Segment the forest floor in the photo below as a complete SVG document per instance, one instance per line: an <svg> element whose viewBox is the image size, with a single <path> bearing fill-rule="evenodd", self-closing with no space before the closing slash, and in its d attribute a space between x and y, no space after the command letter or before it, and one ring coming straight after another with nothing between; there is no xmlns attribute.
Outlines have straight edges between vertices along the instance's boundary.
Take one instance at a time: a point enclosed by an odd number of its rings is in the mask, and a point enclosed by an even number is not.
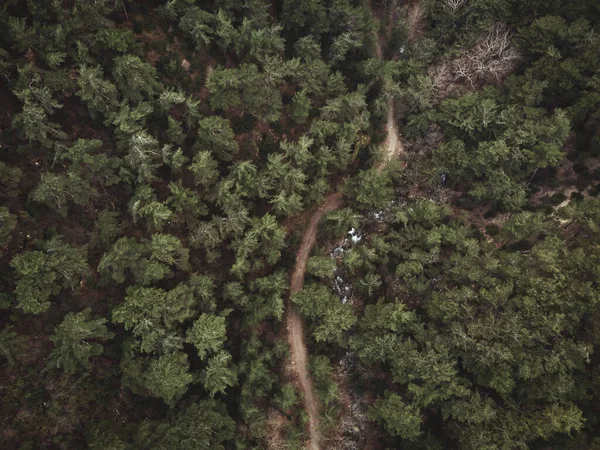
<svg viewBox="0 0 600 450"><path fill-rule="evenodd" d="M319 403L314 394L311 378L308 369L308 353L304 338L304 328L301 316L292 306L290 297L302 290L308 258L316 242L318 225L323 215L339 208L343 202L343 196L340 192L329 195L323 204L312 215L297 253L295 267L291 277L290 292L287 308L287 319L286 323L292 369L296 373L303 396L304 406L309 418L309 441L307 446L308 450L319 450L320 435L319 426ZM404 150L400 140L395 121L394 98L390 95L388 100L387 135L384 145L385 154L376 169L381 170L395 157L401 154ZM379 59L383 60L382 42L384 38L377 38L377 55ZM391 79L385 79L385 91L390 92Z"/></svg>

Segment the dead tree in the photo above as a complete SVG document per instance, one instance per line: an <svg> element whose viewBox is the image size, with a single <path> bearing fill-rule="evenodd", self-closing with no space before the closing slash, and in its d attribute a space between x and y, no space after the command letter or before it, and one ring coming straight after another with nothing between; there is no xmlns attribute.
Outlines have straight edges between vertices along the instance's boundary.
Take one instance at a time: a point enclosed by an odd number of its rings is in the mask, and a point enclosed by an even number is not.
<svg viewBox="0 0 600 450"><path fill-rule="evenodd" d="M468 51L458 58L451 61L443 61L429 69L429 75L432 79L434 96L439 101L445 98L448 94L462 86L474 90L485 84L498 83L513 71L520 56L512 42L510 29L504 23L497 23Z"/></svg>
<svg viewBox="0 0 600 450"><path fill-rule="evenodd" d="M455 14L466 4L466 0L442 0L442 2L445 8L449 9L453 14Z"/></svg>

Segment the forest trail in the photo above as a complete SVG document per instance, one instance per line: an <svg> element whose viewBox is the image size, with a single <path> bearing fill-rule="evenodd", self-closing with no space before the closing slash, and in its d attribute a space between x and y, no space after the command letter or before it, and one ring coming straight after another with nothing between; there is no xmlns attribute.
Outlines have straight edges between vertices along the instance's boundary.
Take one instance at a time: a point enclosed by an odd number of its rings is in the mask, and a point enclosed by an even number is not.
<svg viewBox="0 0 600 450"><path fill-rule="evenodd" d="M399 136L395 122L395 112L393 99L391 95L388 101L387 136L385 143L385 155L381 162L378 166L378 170L382 170L393 158L398 156L404 152L402 144L399 138Z"/></svg>
<svg viewBox="0 0 600 450"><path fill-rule="evenodd" d="M309 450L319 450L320 433L318 428L319 422L319 414L318 401L314 395L311 378L308 372L308 356L306 345L304 341L304 330L301 315L291 306L291 296L301 290L303 286L307 261L316 242L318 225L323 215L340 207L343 201L341 193L334 193L329 196L316 212L312 215L308 226L305 232L299 249L296 256L296 264L291 278L290 289L290 296L287 307L287 328L291 359L291 364L297 375L301 390L304 396L304 406L309 418Z"/></svg>
<svg viewBox="0 0 600 450"><path fill-rule="evenodd" d="M386 123L387 136L385 143L385 154L381 161L376 168L380 171L394 158L405 152L401 142L395 121L395 107L393 97L389 94L388 102L387 125ZM382 38L378 37L376 41L376 50L377 56L380 61L383 61ZM391 77L387 77L384 81L384 89L386 92L390 92L392 82Z"/></svg>
<svg viewBox="0 0 600 450"><path fill-rule="evenodd" d="M307 450L320 450L319 413L319 403L314 394L311 377L308 371L308 354L304 338L304 330L302 318L291 304L291 297L302 290L308 258L316 242L318 225L323 215L340 207L343 202L343 196L339 192L330 195L312 216L296 255L296 261L290 284L290 295L286 306L287 314L286 325L292 368L296 373L304 399L304 406L309 418L309 440ZM387 131L387 137L385 143L385 155L377 166L377 170L381 170L395 157L404 152L395 123L395 113L393 96L388 98ZM377 38L377 58L383 60L381 40ZM389 92L392 80L388 77L385 81L385 90Z"/></svg>

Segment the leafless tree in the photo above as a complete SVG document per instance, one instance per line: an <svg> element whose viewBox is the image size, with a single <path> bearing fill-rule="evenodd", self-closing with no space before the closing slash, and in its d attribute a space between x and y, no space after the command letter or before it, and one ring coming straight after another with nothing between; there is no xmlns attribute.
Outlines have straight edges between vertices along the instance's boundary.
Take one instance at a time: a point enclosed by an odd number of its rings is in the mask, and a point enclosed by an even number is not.
<svg viewBox="0 0 600 450"><path fill-rule="evenodd" d="M432 83L433 98L439 101L445 97L459 86L455 82L455 78L453 64L446 61L441 61L441 62L429 68L428 74L431 79Z"/></svg>
<svg viewBox="0 0 600 450"><path fill-rule="evenodd" d="M434 97L439 101L446 97L449 93L464 86L470 89L476 89L485 84L498 83L515 69L516 63L519 59L519 54L512 42L510 29L504 23L497 23L468 51L458 58L451 61L443 61L428 70L433 84Z"/></svg>
<svg viewBox="0 0 600 450"><path fill-rule="evenodd" d="M506 75L514 70L515 64L519 58L519 54L512 44L509 28L504 24L498 22L486 35L466 56L472 63L472 69L479 79L486 82L498 82Z"/></svg>
<svg viewBox="0 0 600 450"><path fill-rule="evenodd" d="M266 426L267 430L265 434L265 444L268 449L279 450L283 450L289 448L289 445L287 444L283 433L287 424L287 420L285 416L278 411L272 408L269 408Z"/></svg>
<svg viewBox="0 0 600 450"><path fill-rule="evenodd" d="M442 0L443 5L453 13L455 14L457 12L467 3L467 0Z"/></svg>

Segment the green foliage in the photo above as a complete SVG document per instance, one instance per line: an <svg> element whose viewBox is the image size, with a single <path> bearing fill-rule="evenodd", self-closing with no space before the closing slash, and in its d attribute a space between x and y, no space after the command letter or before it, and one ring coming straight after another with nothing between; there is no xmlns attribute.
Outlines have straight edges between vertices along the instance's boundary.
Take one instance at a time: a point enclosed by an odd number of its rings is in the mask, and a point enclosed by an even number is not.
<svg viewBox="0 0 600 450"><path fill-rule="evenodd" d="M332 279L336 266L335 260L330 257L314 256L308 259L307 266L307 272L325 280Z"/></svg>
<svg viewBox="0 0 600 450"><path fill-rule="evenodd" d="M171 417L168 424L161 425L155 431L158 438L154 448L161 450L176 448L183 450L224 450L223 443L232 439L235 433L235 423L228 415L225 405L218 401L210 399L194 402Z"/></svg>
<svg viewBox="0 0 600 450"><path fill-rule="evenodd" d="M525 186L519 182L536 169L557 165L562 157L561 148L568 136L570 124L566 114L558 109L549 117L543 109L508 104L500 106L493 97L494 90L481 93L469 93L457 99L447 100L441 105L438 117L454 138L439 146L434 153L434 161L440 171L449 174L457 180L478 181L470 193L477 199L512 210L518 210L525 204L526 198Z"/></svg>
<svg viewBox="0 0 600 450"><path fill-rule="evenodd" d="M325 8L321 1L317 0L306 1L296 0L284 0L283 5L282 16L285 27L300 34L305 34L300 32L310 31L312 34L317 35L327 30L327 13Z"/></svg>
<svg viewBox="0 0 600 450"><path fill-rule="evenodd" d="M206 359L208 352L213 353L221 349L226 339L226 321L225 317L208 314L203 314L196 320L191 328L187 331L186 341L195 347L201 359Z"/></svg>
<svg viewBox="0 0 600 450"><path fill-rule="evenodd" d="M357 321L356 317L353 313L350 303L343 304L339 299L334 296L331 289L325 285L313 283L309 283L304 286L302 291L292 297L293 302L299 309L302 314L314 320L316 324L313 334L316 341L319 342L324 341L328 342L341 343L345 332L352 328Z"/></svg>
<svg viewBox="0 0 600 450"><path fill-rule="evenodd" d="M98 269L101 273L109 274L114 281L118 283L125 283L126 271L131 270L138 274L136 278L143 278L143 273L138 272L139 268L138 262L141 260L144 250L144 246L140 244L133 238L129 238L123 237L117 241L107 253L101 259Z"/></svg>
<svg viewBox="0 0 600 450"><path fill-rule="evenodd" d="M170 220L173 213L168 206L161 202L157 201L156 196L151 186L146 184L139 185L129 203L129 208L135 223L138 218L142 218L146 223L150 230L161 231Z"/></svg>
<svg viewBox="0 0 600 450"><path fill-rule="evenodd" d="M32 193L31 198L35 201L47 204L50 208L58 211L61 216L67 217L67 202L72 202L78 205L84 206L88 205L91 199L94 194L94 190L87 180L81 178L77 173L69 172L66 174L55 174L50 172L44 172L37 187Z"/></svg>
<svg viewBox="0 0 600 450"><path fill-rule="evenodd" d="M0 357L7 362L0 404L5 448L217 449L301 448L307 435L300 393L281 374L290 352L282 328L295 252L303 235L296 225L315 212L330 193L341 190L349 207L329 212L319 224L315 256L308 258L306 287L289 299L307 320L309 368L320 407L322 446L332 444L342 418L345 444L361 447L362 416L380 424L378 447L428 449L592 449L598 447L598 359L593 355L600 342L598 277L600 213L596 164L600 110L600 7L593 1L440 0L400 1L245 0L134 2L130 0L60 1L4 1L0 21L6 32L0 43L0 76L4 90L0 137L0 290L0 308L5 311L0 337ZM389 101L404 149L397 167L368 165L383 137ZM328 252L353 227L363 236L330 259ZM349 289L340 301L332 282L337 274ZM350 391L354 424L341 411ZM87 271L87 242L96 271ZM114 342L105 322L100 316L111 317ZM366 415L360 397L370 399ZM74 299L67 286L82 294Z"/></svg>
<svg viewBox="0 0 600 450"><path fill-rule="evenodd" d="M12 197L17 194L17 189L20 180L22 176L22 172L19 168L8 165L1 161L0 162L0 197L6 197L4 196Z"/></svg>
<svg viewBox="0 0 600 450"><path fill-rule="evenodd" d="M276 398L275 403L281 410L285 412L289 412L293 408L299 404L299 399L295 389L294 385L290 383L286 383L282 388L280 394Z"/></svg>
<svg viewBox="0 0 600 450"><path fill-rule="evenodd" d="M114 84L104 79L102 70L99 66L93 67L82 65L79 70L79 76L77 80L79 88L76 94L79 97L85 102L92 115L99 114L106 116L116 111L118 104L118 95L117 90Z"/></svg>
<svg viewBox="0 0 600 450"><path fill-rule="evenodd" d="M0 207L0 248L4 247L11 239L11 234L17 224L17 220L16 216L10 213L8 209L4 207Z"/></svg>
<svg viewBox="0 0 600 450"><path fill-rule="evenodd" d="M136 171L138 175L137 180L142 183L152 181L156 179L155 172L159 164L159 158L167 153L169 148L164 147L162 152L159 150L158 141L145 130L140 130L127 137L126 145L128 152L124 159L132 169Z"/></svg>
<svg viewBox="0 0 600 450"><path fill-rule="evenodd" d="M170 141L180 145L184 143L187 134L183 131L181 123L177 120L170 116L168 116L168 123L167 134Z"/></svg>
<svg viewBox="0 0 600 450"><path fill-rule="evenodd" d="M114 50L120 53L126 53L134 49L135 45L136 45L134 33L130 30L126 29L106 28L98 31L95 36L95 45L96 45L104 49Z"/></svg>
<svg viewBox="0 0 600 450"><path fill-rule="evenodd" d="M379 275L371 273L368 273L362 278L358 280L358 285L359 289L369 296L372 296L377 289L382 285L382 282Z"/></svg>
<svg viewBox="0 0 600 450"><path fill-rule="evenodd" d="M283 272L279 271L273 274L257 279L250 283L250 293L246 292L242 284L238 282L231 282L226 285L223 294L226 299L233 302L244 311L248 324L255 325L268 318L282 319L284 311L284 295L288 287L288 281L286 276Z"/></svg>
<svg viewBox="0 0 600 450"><path fill-rule="evenodd" d="M49 122L48 116L54 114L55 109L59 109L63 106L54 99L49 89L41 83L41 78L38 73L28 74L28 70L32 66L28 66L20 71L20 80L28 84L21 90L13 92L23 103L23 108L21 112L15 116L12 122L12 127L19 129L26 138L31 142L38 142L47 147L51 147L52 140L50 138L63 140L67 137L59 123ZM30 78L25 81L24 78Z"/></svg>
<svg viewBox="0 0 600 450"><path fill-rule="evenodd" d="M251 270L256 270L267 266L271 266L278 262L281 255L281 251L285 245L285 232L277 222L274 216L267 214L261 218L251 220L251 228L241 237L234 240L232 246L236 256L236 260L230 271L240 278L246 273Z"/></svg>
<svg viewBox="0 0 600 450"><path fill-rule="evenodd" d="M339 388L334 378L334 370L328 358L322 355L311 357L309 364L309 368L314 380L316 390L321 401L327 406L331 406L340 399L340 393Z"/></svg>
<svg viewBox="0 0 600 450"><path fill-rule="evenodd" d="M92 450L125 450L127 449L126 445L119 436L115 433L108 430L103 430L98 427L98 428L89 433L89 435L87 438L88 448Z"/></svg>
<svg viewBox="0 0 600 450"><path fill-rule="evenodd" d="M382 421L387 430L393 435L398 436L407 440L415 440L420 434L421 419L418 408L412 404L407 404L398 394L389 393L384 400L380 400L372 409L370 413L372 418Z"/></svg>
<svg viewBox="0 0 600 450"><path fill-rule="evenodd" d="M115 185L121 181L116 172L122 165L121 159L117 157L110 157L105 153L102 152L103 142L97 139L79 139L70 147L66 147L60 144L55 145L56 151L55 160L67 160L71 163L69 168L68 177L80 178L88 182L100 184L102 187ZM76 191L71 194L72 197L79 196L85 198L90 195L85 192L80 192ZM73 191L72 187L69 191Z"/></svg>
<svg viewBox="0 0 600 450"><path fill-rule="evenodd" d="M256 64L243 64L236 68L216 68L207 84L211 98L210 102L212 108L225 110L229 108L243 105L246 111L260 119L273 122L279 119L282 101L278 86L289 68L279 59L269 59L262 74Z"/></svg>
<svg viewBox="0 0 600 450"><path fill-rule="evenodd" d="M123 304L113 310L112 319L114 323L122 323L136 339L131 345L145 354L169 352L182 348L185 339L180 329L181 325L198 314L198 306L204 312L213 312L215 308L214 283L207 275L193 274L188 281L177 284L173 289L166 291L162 289L136 286L129 287ZM187 341L196 346L202 358L206 350L218 350L225 340L225 318L204 313L187 332Z"/></svg>
<svg viewBox="0 0 600 450"><path fill-rule="evenodd" d="M64 139L67 137L58 124L48 120L47 114L43 107L36 104L31 104L26 100L21 113L16 115L12 123L13 127L21 130L23 135L30 141L36 141L48 147L52 144L50 137L57 139Z"/></svg>
<svg viewBox="0 0 600 450"><path fill-rule="evenodd" d="M200 217L206 215L208 211L205 204L201 203L195 192L183 186L180 179L177 183L170 182L169 189L171 194L166 203L167 203L176 216L176 220L190 224L194 222Z"/></svg>
<svg viewBox="0 0 600 450"><path fill-rule="evenodd" d="M167 293L163 289L135 287L128 288L124 303L119 307L113 310L112 319L114 323L123 323L126 330L131 330L133 335L139 340L139 347L142 352L149 353L156 351L159 346L164 350L171 351L182 347L182 341L180 337L170 334L166 322L179 322L195 315L189 302L171 306L167 302ZM189 299L193 302L193 296Z"/></svg>
<svg viewBox="0 0 600 450"><path fill-rule="evenodd" d="M104 210L99 213L97 221L95 222L93 234L91 239L91 243L99 247L104 247L114 242L115 238L123 232L123 224L119 220L120 214L114 211Z"/></svg>
<svg viewBox="0 0 600 450"><path fill-rule="evenodd" d="M18 346L19 342L18 336L16 332L12 331L14 327L10 325L6 325L0 332L0 355L6 359L9 366L13 366L15 360L15 356L18 354L19 350Z"/></svg>
<svg viewBox="0 0 600 450"><path fill-rule="evenodd" d="M87 262L82 249L75 248L61 241L58 236L48 241L41 243L41 250L32 250L26 251L14 257L10 263L17 275L17 281L15 293L19 306L24 312L31 314L40 314L50 307L50 298L58 293L64 288L69 287L74 290L79 284L79 278L85 274L88 270Z"/></svg>
<svg viewBox="0 0 600 450"><path fill-rule="evenodd" d="M139 57L130 54L116 57L112 72L116 85L123 97L131 101L140 101L153 98L163 89L162 84L156 80L157 76L156 71L151 65L142 61Z"/></svg>
<svg viewBox="0 0 600 450"><path fill-rule="evenodd" d="M103 346L98 342L112 338L113 334L109 332L105 324L107 319L92 319L91 308L87 308L79 313L68 313L63 320L55 329L51 337L55 347L50 354L47 369L61 369L67 374L73 374L81 367L87 370L91 368L90 359L103 353Z"/></svg>
<svg viewBox="0 0 600 450"><path fill-rule="evenodd" d="M380 421L389 433L406 440L422 441L421 428L429 430L426 419L432 406L437 404L443 409L444 427L452 436L446 442L457 442L461 448L476 449L500 444L507 448L541 439L554 439L559 434L573 433L585 426L585 410L572 406L581 394L575 386L589 364L589 336L579 322L587 310L595 308L597 295L585 280L591 266L585 263L580 248L571 248L551 222L540 214L526 212L514 215L507 220L498 234L504 245L494 245L474 237L472 230L450 217L449 208L420 200L394 209L392 228L381 236L388 245L373 246L396 271L396 279L379 279L376 266L351 263L358 276L358 288L367 291L369 277L377 284L384 283L389 297L367 307L349 339L350 347L365 364L383 363L389 366L396 388L379 398L369 413L372 420ZM305 312L318 311L317 299L326 295L325 291L311 302L302 299ZM343 254L343 263L351 259L354 250ZM406 307L417 303L422 305L412 312ZM390 300L389 294L404 301ZM525 244L531 250L520 252Z"/></svg>
<svg viewBox="0 0 600 450"><path fill-rule="evenodd" d="M345 190L348 196L355 200L361 208L379 208L387 206L393 198L394 193L391 185L391 181L387 172L374 169L364 170L359 172L356 177L345 186Z"/></svg>
<svg viewBox="0 0 600 450"><path fill-rule="evenodd" d="M150 242L139 243L133 238L124 237L117 240L110 250L101 258L98 270L102 273L109 276L117 283L124 283L127 273L132 273L136 281L143 286L173 276L173 268L188 270L189 251L182 245L180 240L171 235L159 234L154 234Z"/></svg>
<svg viewBox="0 0 600 450"><path fill-rule="evenodd" d="M196 184L204 186L206 188L213 186L218 179L219 175L218 164L214 159L209 151L200 151L195 155L192 163L189 167L189 170L193 173Z"/></svg>
<svg viewBox="0 0 600 450"><path fill-rule="evenodd" d="M227 388L237 384L237 370L231 363L232 356L227 352L222 350L217 353L208 360L207 366L202 373L201 378L203 384L205 388L209 393L210 397L214 397L218 393L224 393Z"/></svg>
<svg viewBox="0 0 600 450"><path fill-rule="evenodd" d="M219 159L225 161L230 161L239 148L229 121L218 116L212 116L201 119L198 124L198 147L209 150Z"/></svg>
<svg viewBox="0 0 600 450"><path fill-rule="evenodd" d="M189 372L189 363L186 355L181 352L176 352L160 356L156 359L151 360L143 377L143 383L147 390L154 396L161 398L170 406L174 406L175 402L186 392L189 384L193 381L193 377Z"/></svg>
<svg viewBox="0 0 600 450"><path fill-rule="evenodd" d="M304 123L308 118L310 111L311 106L311 102L306 90L299 90L294 96L290 108L290 115L293 120L299 123Z"/></svg>
<svg viewBox="0 0 600 450"><path fill-rule="evenodd" d="M196 6L188 7L184 15L181 18L179 22L179 27L194 43L197 50L201 49L208 46L211 40L211 36L213 32L211 25L213 21L213 15Z"/></svg>

